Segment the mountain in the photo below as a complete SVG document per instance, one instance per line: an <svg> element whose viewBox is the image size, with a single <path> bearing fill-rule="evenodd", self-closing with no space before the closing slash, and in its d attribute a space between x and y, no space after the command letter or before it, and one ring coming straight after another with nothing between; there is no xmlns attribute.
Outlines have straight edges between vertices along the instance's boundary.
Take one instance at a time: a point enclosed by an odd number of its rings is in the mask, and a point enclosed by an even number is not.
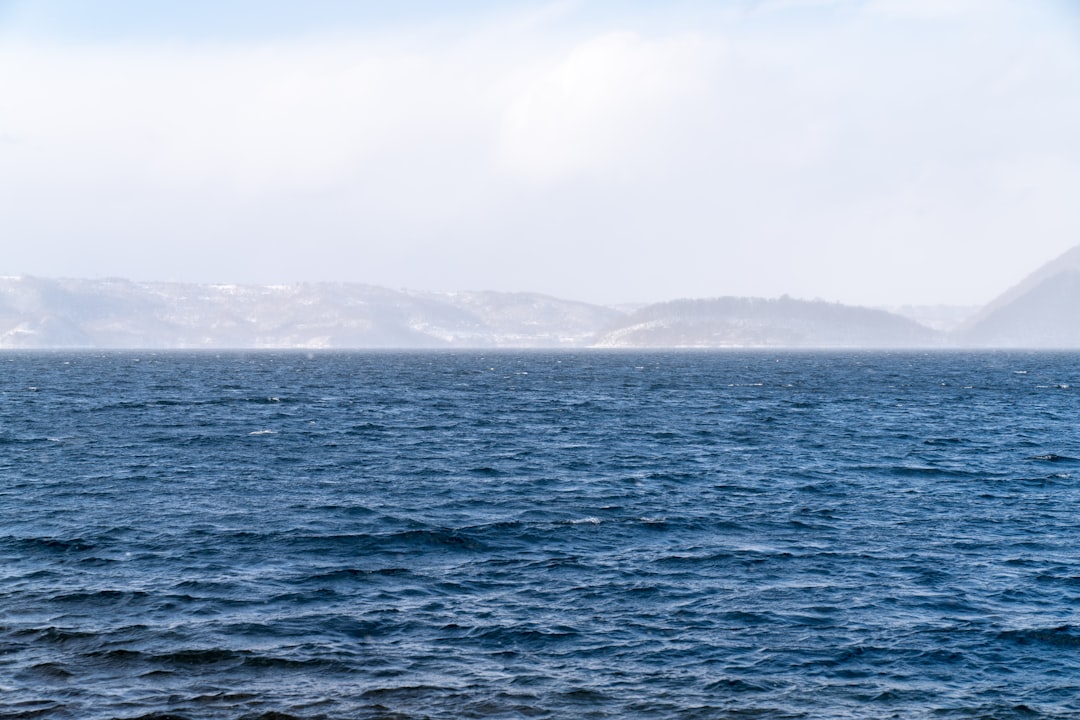
<svg viewBox="0 0 1080 720"><path fill-rule="evenodd" d="M954 332L954 342L966 346L1011 348L1080 348L1080 244L1030 274L1021 282L994 300Z"/></svg>
<svg viewBox="0 0 1080 720"><path fill-rule="evenodd" d="M816 301L803 301L784 297L774 300L754 298L725 297L708 300L680 300L647 306L614 323L593 344L597 347L731 347L878 348L935 346L941 344L941 336L936 332L911 320L885 311Z"/></svg>
<svg viewBox="0 0 1080 720"><path fill-rule="evenodd" d="M675 348L756 347L837 348L1008 347L1053 348L1080 347L1080 245L1046 265L949 332L945 332L968 311L963 308L904 306L895 312L819 301L725 297L612 308L532 293L480 292L419 292L352 283L302 283L287 285L199 284L0 276L0 348L137 348L141 349L310 348Z"/></svg>
<svg viewBox="0 0 1080 720"><path fill-rule="evenodd" d="M586 344L599 329L622 315L613 309L528 293L417 293L349 283L310 283L275 286L167 283L138 283L125 280L59 280L28 277L0 278L0 348L378 348L519 347L576 347Z"/></svg>

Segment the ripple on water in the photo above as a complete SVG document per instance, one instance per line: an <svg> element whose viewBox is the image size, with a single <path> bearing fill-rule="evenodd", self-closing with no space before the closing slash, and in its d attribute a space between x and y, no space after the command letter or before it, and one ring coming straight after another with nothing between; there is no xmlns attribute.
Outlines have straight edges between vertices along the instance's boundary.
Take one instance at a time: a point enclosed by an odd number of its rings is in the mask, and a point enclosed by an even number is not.
<svg viewBox="0 0 1080 720"><path fill-rule="evenodd" d="M1080 456L1073 395L1080 358L1070 354L789 354L731 353L552 353L163 354L139 360L124 354L78 355L78 373L62 369L63 355L13 355L0 382L0 507L6 515L0 542L0 718L325 720L335 718L1079 718L1080 624L1075 603L1080 568L1073 468Z"/></svg>

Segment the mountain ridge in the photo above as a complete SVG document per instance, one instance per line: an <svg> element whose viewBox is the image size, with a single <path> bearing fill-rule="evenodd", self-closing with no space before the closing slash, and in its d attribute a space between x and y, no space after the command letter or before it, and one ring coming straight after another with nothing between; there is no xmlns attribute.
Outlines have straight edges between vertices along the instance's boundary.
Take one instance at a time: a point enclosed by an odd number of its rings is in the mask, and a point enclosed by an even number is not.
<svg viewBox="0 0 1080 720"><path fill-rule="evenodd" d="M968 346L985 347L1049 349L1051 348L1080 348L1080 244L1039 267L989 303L955 330L955 342Z"/></svg>
<svg viewBox="0 0 1080 720"><path fill-rule="evenodd" d="M647 306L627 316L623 323L600 335L593 345L599 347L817 347L840 348L933 347L941 344L940 333L901 316L882 310L818 301L797 300L784 296L777 299L731 297L674 300Z"/></svg>
<svg viewBox="0 0 1080 720"><path fill-rule="evenodd" d="M230 348L301 348L565 347L582 345L600 325L617 317L618 311L534 293L426 293L396 290L358 283L299 283L291 285L144 283L127 280L48 279L29 277L0 278L0 347L47 348L57 347L167 349Z"/></svg>
<svg viewBox="0 0 1080 720"><path fill-rule="evenodd" d="M0 276L0 349L390 349L453 348L859 348L1080 347L1080 326L1073 308L1080 308L1080 244L1036 270L952 330L916 320L927 316L814 300L723 297L672 300L644 305L611 307L530 292L397 290L362 283L318 282L266 285L218 283L142 282L119 278L91 279Z"/></svg>

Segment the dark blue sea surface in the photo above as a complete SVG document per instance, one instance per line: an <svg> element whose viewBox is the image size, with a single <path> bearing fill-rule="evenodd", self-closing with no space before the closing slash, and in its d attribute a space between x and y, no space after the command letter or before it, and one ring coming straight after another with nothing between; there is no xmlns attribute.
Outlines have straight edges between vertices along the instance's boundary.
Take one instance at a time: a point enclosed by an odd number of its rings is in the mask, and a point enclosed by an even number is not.
<svg viewBox="0 0 1080 720"><path fill-rule="evenodd" d="M0 354L0 719L15 718L263 718L1079 718L1080 692L1080 355L1046 353L460 353Z"/></svg>

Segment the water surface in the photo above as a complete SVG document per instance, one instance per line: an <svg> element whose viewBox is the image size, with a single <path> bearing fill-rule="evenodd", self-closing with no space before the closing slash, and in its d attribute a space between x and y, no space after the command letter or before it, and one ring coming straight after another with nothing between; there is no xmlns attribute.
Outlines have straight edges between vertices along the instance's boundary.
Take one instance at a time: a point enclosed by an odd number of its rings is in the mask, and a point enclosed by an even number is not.
<svg viewBox="0 0 1080 720"><path fill-rule="evenodd" d="M1080 718L1080 527L1078 522L1080 355L1046 353L529 353L299 354L66 353L0 354L0 718L627 718Z"/></svg>

